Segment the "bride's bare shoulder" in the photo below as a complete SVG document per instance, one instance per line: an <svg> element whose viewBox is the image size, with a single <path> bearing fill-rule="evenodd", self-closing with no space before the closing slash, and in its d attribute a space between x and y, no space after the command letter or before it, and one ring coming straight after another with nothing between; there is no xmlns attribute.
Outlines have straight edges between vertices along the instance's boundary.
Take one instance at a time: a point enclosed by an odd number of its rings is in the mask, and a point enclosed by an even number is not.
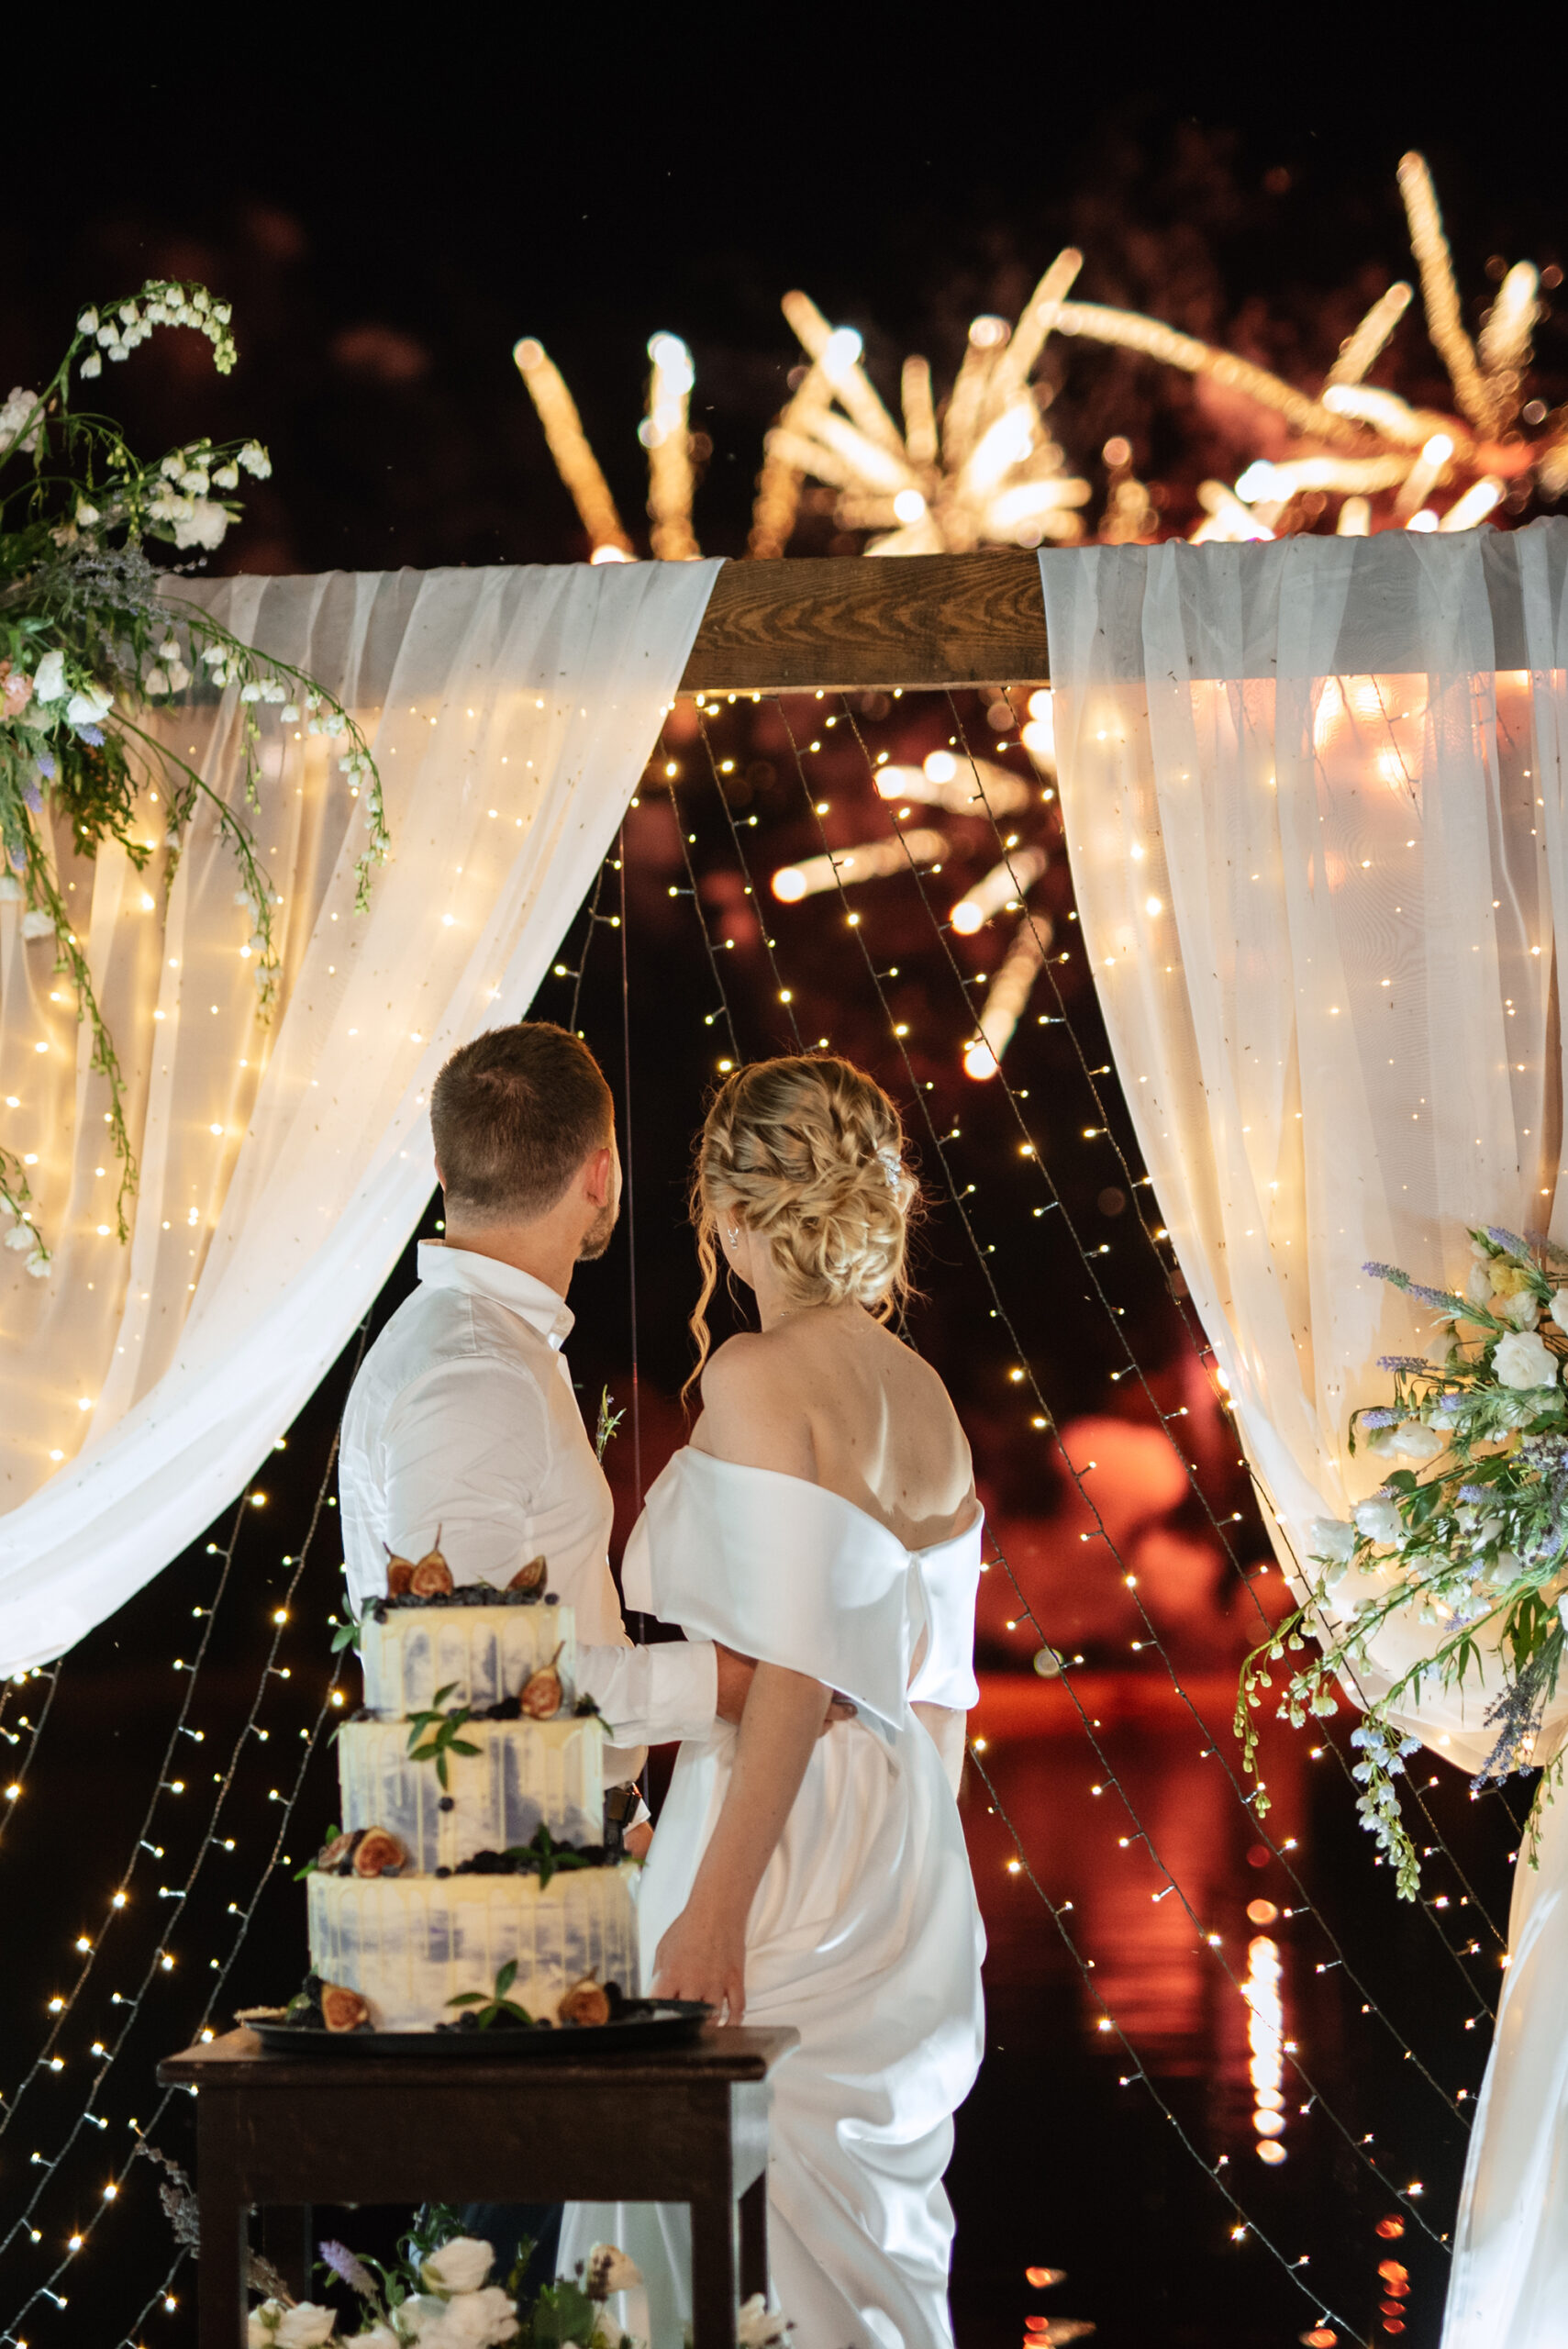
<svg viewBox="0 0 1568 2349"><path fill-rule="evenodd" d="M806 1401L793 1350L778 1344L772 1334L747 1333L734 1336L715 1352L705 1369L701 1384L704 1410L693 1441L721 1459L815 1480L817 1465Z"/></svg>

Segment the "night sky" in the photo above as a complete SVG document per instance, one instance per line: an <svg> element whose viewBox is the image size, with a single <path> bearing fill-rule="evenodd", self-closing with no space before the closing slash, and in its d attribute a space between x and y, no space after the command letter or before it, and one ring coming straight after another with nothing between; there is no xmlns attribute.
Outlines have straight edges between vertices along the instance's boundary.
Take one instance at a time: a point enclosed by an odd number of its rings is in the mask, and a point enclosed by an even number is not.
<svg viewBox="0 0 1568 2349"><path fill-rule="evenodd" d="M1433 165L1473 324L1494 258L1568 259L1554 84L1526 51L1435 50L1429 27L1379 52L1349 26L1284 25L1272 54L1239 19L1188 20L1161 40L1105 11L1093 26L973 12L857 21L601 15L573 40L533 14L322 34L315 22L146 26L46 71L26 99L7 69L6 222L0 250L0 393L50 368L77 309L163 273L203 280L233 301L240 365L221 382L195 337L159 335L104 384L137 447L253 432L275 461L216 567L277 571L576 561L586 546L509 354L530 333L562 366L628 524L641 529L644 344L657 328L682 334L695 358L693 423L712 443L695 507L705 552L742 553L762 436L800 355L777 306L792 285L859 330L885 397L914 349L949 380L975 311L1013 315L1062 242L1084 248L1084 298L1129 304L1314 382L1368 302L1410 262L1394 166L1416 144ZM995 1277L1038 1390L1061 1422L1094 1432L1106 1515L1157 1593L1165 1649L1223 1719L1267 1549L1163 1258L1132 1240L1130 1132L1113 1088L1086 1089L1106 1055L1090 989L1064 974L1062 1026L1021 1034L1016 1067L1066 1213L1045 1222L1002 1095L957 1075L968 981L994 966L1004 941L985 934L944 963L925 907L899 883L875 899L881 998L817 905L776 918L801 1029L873 1066L906 1105L930 1196L911 1332L944 1370L966 1416L994 1524L1051 1637L1088 1657L1129 1777L1186 1837L1217 1905L1290 1897L1232 1807L1211 1802L1185 1726L1128 1698L1130 1603L1082 1582L1079 1504L1007 1384L1015 1361L946 1184L979 1186ZM217 1950L239 1949L218 2008L285 1994L303 1959L303 1898L289 1880L332 1804L330 1748L315 1741L339 1556L326 1477L347 1359L261 1479L267 1505L227 1520L72 1659L0 1867L8 1961L0 2086L10 2097L128 1854L160 1845L62 2043L66 2071L37 2074L0 2156L0 2329L46 2278L153 2108L152 2061L195 2028ZM968 1813L992 1942L993 2054L959 2134L959 2341L968 2349L1017 2341L1023 2313L1093 2316L1104 2343L1291 2343L1313 2317L1257 2252L1238 2266L1211 2191L1087 2034L1087 1986L1029 1890L1004 1884L1000 1829L971 1785ZM647 790L628 825L625 1025L618 941L596 930L578 1009L621 1100L630 1036L644 1483L676 1441L691 1266L681 1202L689 1136L716 1063L715 994L680 856L684 829L745 1053L791 1042L741 878L818 845L778 712L740 707L715 718L715 752L737 761L728 817L688 731L689 794ZM997 1765L1054 1891L1073 1890L1143 2006L1151 2073L1202 2143L1244 2143L1234 2012L1177 1954L1138 1957L1150 1910L1093 1907L1104 1859L1080 1748L1044 1724ZM1444 2079L1479 2081L1478 2002L1373 1872L1346 1796L1283 1763L1312 1879L1370 1983ZM1051 429L1096 484L1103 440L1124 432L1177 514L1204 473L1234 470L1236 420L1117 355L1074 350ZM174 2254L140 2163L112 2228L19 2329L34 2343L194 2341L189 2266L166 2312L154 2291ZM1412 2103L1399 2042L1313 1977L1304 1941L1302 2029L1360 2133L1386 2128L1451 2209L1462 2135ZM1305 2140L1296 2167L1245 2181L1252 2204L1372 2321L1373 2224L1391 2206L1347 2143ZM627 1241L579 1281L573 1364L590 1416L602 1383L629 1400ZM868 748L916 759L960 728L992 750L982 697L860 706ZM1432 1798L1480 1901L1506 1905L1508 1824L1446 1784ZM987 1687L1043 1697L997 1568L979 1626ZM876 806L846 729L813 772L843 845ZM162 1971L156 1889L195 1863L233 1755L217 1845ZM1163 1489L1155 1415L1187 1404L1202 1496ZM96 2132L75 2125L93 2058L147 1976ZM1407 396L1442 403L1441 376L1413 317L1390 364ZM1411 2344L1436 2341L1441 2259L1412 2245ZM294 1772L308 1755L297 1829L241 1932ZM1562 314L1537 334L1540 395L1568 395ZM183 1727L177 1674L212 1606L211 1646ZM628 1420L608 1455L623 1535L636 1483ZM1068 1219L1086 1247L1110 1246L1104 1302L1090 1298ZM1108 1383L1126 1334L1149 1373L1142 1397ZM1071 877L1057 856L1040 897L1069 937ZM191 1794L139 1834L148 1799L178 1769ZM1025 2292L1026 2259L1071 2269L1054 2299ZM958 821L953 865L977 875L988 843ZM35 2246L11 2216L47 2172ZM173 2108L155 2134L188 2163L188 2114ZM795 551L852 551L811 517ZM537 1009L569 1018L573 982L549 982ZM1235 1575L1212 1528L1241 1509ZM378 1308L372 1333L412 1283L407 1259ZM1102 1097L1112 1137L1085 1144Z"/></svg>

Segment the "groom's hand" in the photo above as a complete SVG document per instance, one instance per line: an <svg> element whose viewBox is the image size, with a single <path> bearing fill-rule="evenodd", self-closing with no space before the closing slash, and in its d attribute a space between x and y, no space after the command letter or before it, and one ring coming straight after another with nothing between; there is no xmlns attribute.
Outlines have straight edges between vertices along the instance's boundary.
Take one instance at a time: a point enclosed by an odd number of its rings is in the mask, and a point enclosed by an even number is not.
<svg viewBox="0 0 1568 2349"><path fill-rule="evenodd" d="M717 1716L734 1725L740 1721L756 1667L755 1660L735 1652L720 1642L715 1642L717 1668ZM855 1719L856 1708L849 1698L835 1691L823 1723L823 1734L836 1725Z"/></svg>

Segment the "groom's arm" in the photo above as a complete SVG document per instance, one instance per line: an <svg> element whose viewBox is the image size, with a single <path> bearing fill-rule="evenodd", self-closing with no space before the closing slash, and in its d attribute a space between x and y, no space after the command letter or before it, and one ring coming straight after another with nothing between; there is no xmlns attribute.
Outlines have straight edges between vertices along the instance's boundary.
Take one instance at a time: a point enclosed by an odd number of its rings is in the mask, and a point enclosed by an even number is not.
<svg viewBox="0 0 1568 2349"><path fill-rule="evenodd" d="M716 1642L678 1641L646 1646L579 1645L578 1685L594 1698L620 1747L706 1739L717 1718L739 1723L755 1669L754 1662Z"/></svg>

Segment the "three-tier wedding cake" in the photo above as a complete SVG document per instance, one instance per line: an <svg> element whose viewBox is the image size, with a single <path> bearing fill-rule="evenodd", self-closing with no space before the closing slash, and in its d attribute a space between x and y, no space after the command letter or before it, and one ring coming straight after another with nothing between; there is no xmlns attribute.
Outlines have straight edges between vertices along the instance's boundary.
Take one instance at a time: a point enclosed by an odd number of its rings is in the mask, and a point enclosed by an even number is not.
<svg viewBox="0 0 1568 2349"><path fill-rule="evenodd" d="M618 1834L606 1843L603 1754L608 1733L592 1703L575 1694L573 1615L547 1590L544 1560L524 1566L507 1588L456 1586L439 1549L417 1564L393 1559L387 1598L372 1602L359 1629L365 1705L338 1733L343 1825L307 1871L309 1948L322 2020L330 2030L426 2031L472 2017L552 2024L604 2021L618 1992L634 1993L639 1980L633 1864L620 1857Z"/></svg>

